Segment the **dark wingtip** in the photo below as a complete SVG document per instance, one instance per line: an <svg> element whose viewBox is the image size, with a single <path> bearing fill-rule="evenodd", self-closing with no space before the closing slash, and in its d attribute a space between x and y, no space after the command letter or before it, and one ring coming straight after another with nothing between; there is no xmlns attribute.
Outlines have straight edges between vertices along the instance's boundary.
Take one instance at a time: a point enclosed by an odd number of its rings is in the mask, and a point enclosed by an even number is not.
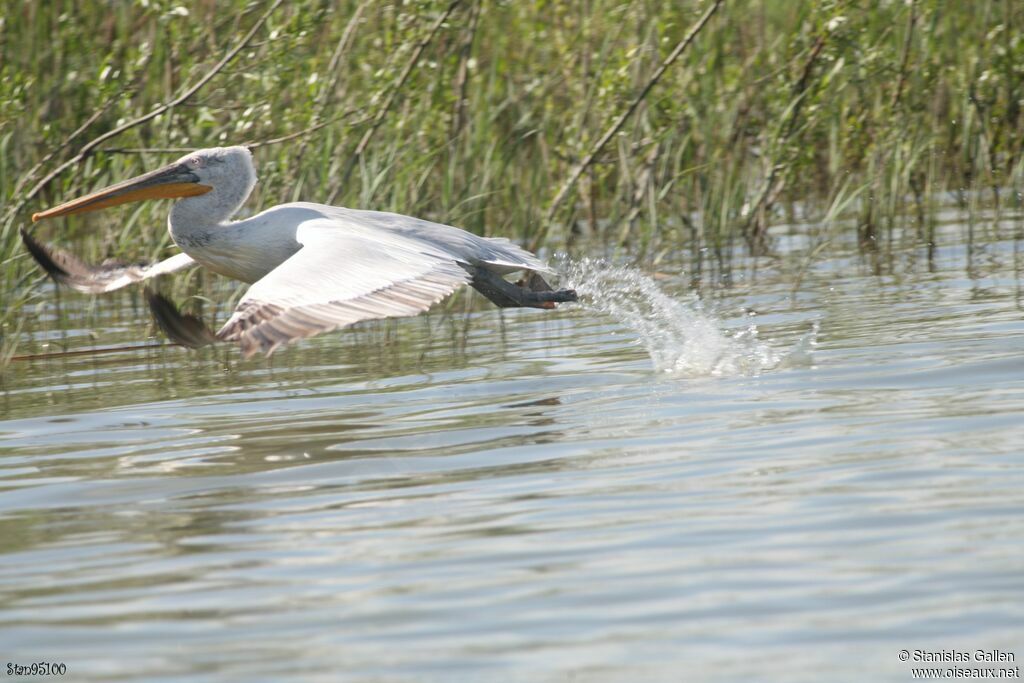
<svg viewBox="0 0 1024 683"><path fill-rule="evenodd" d="M173 342L189 348L198 348L209 345L218 341L216 336L203 322L200 318L189 314L181 314L177 307L168 299L147 286L144 291L149 307L158 326L168 339Z"/></svg>
<svg viewBox="0 0 1024 683"><path fill-rule="evenodd" d="M26 228L22 227L19 230L23 243L36 262L58 283L64 283L68 281L71 276L70 272L59 264L55 259L50 249L35 240Z"/></svg>

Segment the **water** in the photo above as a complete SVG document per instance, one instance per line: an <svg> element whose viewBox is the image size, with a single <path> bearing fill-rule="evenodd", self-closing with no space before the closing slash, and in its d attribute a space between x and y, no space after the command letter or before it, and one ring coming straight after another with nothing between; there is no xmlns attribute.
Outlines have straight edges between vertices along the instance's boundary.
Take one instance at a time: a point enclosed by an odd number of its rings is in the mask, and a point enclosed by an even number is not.
<svg viewBox="0 0 1024 683"><path fill-rule="evenodd" d="M678 376L713 376L756 373L778 366L785 356L766 344L759 342L757 326L753 323L733 334L723 331L714 316L706 313L702 301L693 293L673 297L666 294L653 279L634 267L618 266L603 259L563 259L561 266L568 286L576 289L586 310L607 316L631 332L648 353L654 370ZM798 346L801 351L814 344L817 325Z"/></svg>
<svg viewBox="0 0 1024 683"><path fill-rule="evenodd" d="M816 254L814 239L782 235L778 259L733 263L733 288L707 290L701 304L689 292L686 273L664 266L659 280L581 260L569 272L589 305L552 312L468 308L468 296L428 316L358 328L303 343L266 360L240 361L231 348L192 353L162 349L16 363L4 378L0 408L0 663L66 662L69 680L338 680L741 681L912 680L899 651L1000 649L1024 658L1024 418L1021 247L1012 225L988 225L988 242L966 249L963 225L943 229L933 265L912 247L879 262L840 242ZM31 334L72 347L139 341L147 317L136 292L90 299L48 293Z"/></svg>

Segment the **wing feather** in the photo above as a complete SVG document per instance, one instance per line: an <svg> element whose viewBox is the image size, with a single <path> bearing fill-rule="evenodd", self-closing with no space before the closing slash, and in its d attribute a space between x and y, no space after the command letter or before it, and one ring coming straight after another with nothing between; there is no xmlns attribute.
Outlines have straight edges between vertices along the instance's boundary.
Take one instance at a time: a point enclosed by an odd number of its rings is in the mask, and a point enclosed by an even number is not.
<svg viewBox="0 0 1024 683"><path fill-rule="evenodd" d="M239 342L245 357L260 351L269 354L280 345L370 319L417 315L470 280L469 266L441 250L402 235L352 226L340 226L337 221L325 218L307 221L297 230L296 239L303 247L278 267L252 285L230 318L217 334L220 339Z"/></svg>

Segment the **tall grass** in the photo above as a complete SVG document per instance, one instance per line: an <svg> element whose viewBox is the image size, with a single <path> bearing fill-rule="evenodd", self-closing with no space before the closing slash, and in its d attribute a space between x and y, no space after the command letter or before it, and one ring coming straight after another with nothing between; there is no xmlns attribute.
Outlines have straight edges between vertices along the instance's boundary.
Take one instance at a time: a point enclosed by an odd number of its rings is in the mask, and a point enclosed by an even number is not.
<svg viewBox="0 0 1024 683"><path fill-rule="evenodd" d="M724 250L737 241L760 253L772 249L768 228L798 212L806 218L830 216L838 204L856 211L860 239L877 244L897 215L917 216L921 224L912 238L926 243L935 200L944 191L983 187L995 202L1016 202L1024 157L1024 4L1014 0L954 3L937 0L728 0L586 167L563 201L551 209L559 189L709 5L709 0L456 1L291 0L273 8L270 2L214 1L3 0L0 28L0 282L7 312L31 297L37 272L16 239L31 212L167 161L195 147L262 142L256 153L261 179L251 208L299 198L420 215L541 247L561 248L586 235L647 257L681 251ZM44 238L59 241L95 235L77 246L88 257L147 258L166 253L165 207L156 202L45 227ZM135 126L130 123L179 98L206 76L210 80L182 102ZM254 35L221 70L213 67L255 27ZM81 155L45 183L47 175ZM89 143L123 127L99 145Z"/></svg>

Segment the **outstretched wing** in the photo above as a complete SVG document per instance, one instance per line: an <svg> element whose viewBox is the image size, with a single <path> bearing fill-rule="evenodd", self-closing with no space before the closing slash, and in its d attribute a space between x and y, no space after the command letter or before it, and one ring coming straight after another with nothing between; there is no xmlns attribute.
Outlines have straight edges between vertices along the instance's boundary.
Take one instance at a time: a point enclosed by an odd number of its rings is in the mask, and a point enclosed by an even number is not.
<svg viewBox="0 0 1024 683"><path fill-rule="evenodd" d="M195 260L183 253L158 262L147 264L104 263L96 267L86 263L69 253L36 241L23 227L20 231L23 242L30 253L39 264L55 281L78 291L88 293L99 293L108 292L160 275L174 272L195 264Z"/></svg>
<svg viewBox="0 0 1024 683"><path fill-rule="evenodd" d="M299 227L296 237L302 248L270 273L252 285L218 335L220 339L239 342L246 358L259 350L269 354L280 345L369 319L417 315L470 280L470 272L451 255L436 247L401 235L339 223L328 218L307 221Z"/></svg>

